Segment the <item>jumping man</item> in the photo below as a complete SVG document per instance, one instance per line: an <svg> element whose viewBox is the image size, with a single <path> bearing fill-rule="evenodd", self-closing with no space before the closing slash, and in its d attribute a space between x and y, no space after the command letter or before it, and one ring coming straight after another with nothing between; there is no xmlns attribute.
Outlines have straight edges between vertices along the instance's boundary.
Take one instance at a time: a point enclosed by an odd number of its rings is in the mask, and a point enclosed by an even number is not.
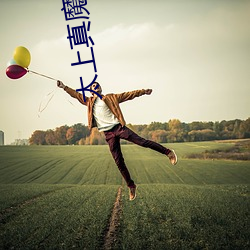
<svg viewBox="0 0 250 250"><path fill-rule="evenodd" d="M102 95L102 88L98 82L93 83L90 88L92 91L92 97L86 97L69 87L64 85L62 81L57 81L57 86L64 89L71 97L78 99L81 104L88 106L88 125L90 129L97 127L99 131L104 133L106 140L109 145L110 151L118 168L122 175L129 189L129 199L133 201L136 197L136 186L130 175L124 160L121 150L120 139L124 139L143 147L149 148L165 155L168 157L172 165L177 164L177 157L174 151L167 148L158 143L144 139L125 126L126 124L121 110L119 104L126 101L131 100L144 94L149 95L152 93L152 89L130 91L119 94L112 94Z"/></svg>

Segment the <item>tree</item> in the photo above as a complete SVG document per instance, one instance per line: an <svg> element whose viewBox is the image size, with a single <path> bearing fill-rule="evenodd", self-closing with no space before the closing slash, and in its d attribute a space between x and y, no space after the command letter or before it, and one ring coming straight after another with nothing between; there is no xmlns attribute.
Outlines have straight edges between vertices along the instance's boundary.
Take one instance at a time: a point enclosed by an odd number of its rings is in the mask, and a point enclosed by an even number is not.
<svg viewBox="0 0 250 250"><path fill-rule="evenodd" d="M201 130L205 127L204 126L202 122L194 121L193 123L192 121L189 125L189 127L191 131L197 130Z"/></svg>
<svg viewBox="0 0 250 250"><path fill-rule="evenodd" d="M69 127L66 125L58 127L57 127L55 131L56 143L58 145L65 145L69 144L67 142L66 134Z"/></svg>
<svg viewBox="0 0 250 250"><path fill-rule="evenodd" d="M150 135L148 130L147 125L145 125L143 130L139 133L140 136L146 139L150 139Z"/></svg>
<svg viewBox="0 0 250 250"><path fill-rule="evenodd" d="M234 123L233 132L234 138L240 138L240 126L242 122L241 120L237 119L236 119Z"/></svg>
<svg viewBox="0 0 250 250"><path fill-rule="evenodd" d="M68 129L66 134L66 138L68 142L68 144L76 144L83 143L83 142L86 138L86 137L90 135L90 131L89 131L88 127L80 123L74 125ZM81 143L80 141L81 139Z"/></svg>
<svg viewBox="0 0 250 250"><path fill-rule="evenodd" d="M163 130L159 130L161 129L150 132L152 140L157 142L159 143L163 143L167 142L167 131Z"/></svg>
<svg viewBox="0 0 250 250"><path fill-rule="evenodd" d="M66 134L66 138L68 142L69 145L75 144L75 134L76 134L74 129L75 128L71 127L67 130Z"/></svg>
<svg viewBox="0 0 250 250"><path fill-rule="evenodd" d="M55 131L50 129L51 130L48 130L44 133L46 133L45 136L46 145L55 145L57 144L57 140L56 136Z"/></svg>
<svg viewBox="0 0 250 250"><path fill-rule="evenodd" d="M34 131L29 140L29 143L32 145L44 145L46 144L45 137L46 133L45 131L37 130L35 131Z"/></svg>
<svg viewBox="0 0 250 250"><path fill-rule="evenodd" d="M205 141L214 140L216 138L216 134L213 130L209 129L204 129L202 130L193 130L188 133L190 140L191 141Z"/></svg>
<svg viewBox="0 0 250 250"><path fill-rule="evenodd" d="M97 144L101 145L105 144L106 141L105 138L104 134L99 132L97 128L93 128L91 131L91 133L89 137L88 136L88 141L86 138L86 144L87 142L91 145L99 145Z"/></svg>
<svg viewBox="0 0 250 250"><path fill-rule="evenodd" d="M213 126L213 131L215 132L217 140L218 139L220 139L221 127L220 123L217 121L216 121Z"/></svg>
<svg viewBox="0 0 250 250"><path fill-rule="evenodd" d="M150 126L149 124L147 128L149 131L162 130L168 130L168 127L166 123L156 122L151 122Z"/></svg>
<svg viewBox="0 0 250 250"><path fill-rule="evenodd" d="M242 122L239 129L240 131L240 138L250 138L250 118L246 119L248 120Z"/></svg>
<svg viewBox="0 0 250 250"><path fill-rule="evenodd" d="M185 142L189 140L188 133L190 131L189 128L189 124L184 123L183 122L181 126L182 128L182 140Z"/></svg>
<svg viewBox="0 0 250 250"><path fill-rule="evenodd" d="M169 128L169 131L167 136L168 142L179 142L183 141L183 137L184 133L182 127L182 123L177 119L172 119L174 120L169 120L168 124Z"/></svg>
<svg viewBox="0 0 250 250"><path fill-rule="evenodd" d="M165 142L199 141L221 139L250 138L250 117L246 121L237 119L228 121L224 120L220 122L198 122L184 123L177 119L171 119L168 123L154 122L148 125L136 125L128 124L127 127L128 127L140 136L146 139L151 139L160 143ZM58 127L54 130L50 129L46 131L36 130L34 132L29 140L31 145L54 145L77 144L81 145L86 144L106 144L104 133L99 133L96 128L92 130L90 135L88 127L80 123L79 123L69 127L66 125ZM127 143L126 141L122 141L122 143Z"/></svg>

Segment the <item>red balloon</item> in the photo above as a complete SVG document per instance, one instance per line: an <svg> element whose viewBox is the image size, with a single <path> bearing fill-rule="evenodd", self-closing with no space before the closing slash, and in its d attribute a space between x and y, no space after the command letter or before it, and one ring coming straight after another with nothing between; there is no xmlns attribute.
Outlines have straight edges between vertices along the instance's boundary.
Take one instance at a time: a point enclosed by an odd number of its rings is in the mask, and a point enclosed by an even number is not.
<svg viewBox="0 0 250 250"><path fill-rule="evenodd" d="M27 70L24 68L18 65L11 65L9 66L8 66L6 70L6 74L9 78L13 79L17 79L22 77L23 76L27 73Z"/></svg>

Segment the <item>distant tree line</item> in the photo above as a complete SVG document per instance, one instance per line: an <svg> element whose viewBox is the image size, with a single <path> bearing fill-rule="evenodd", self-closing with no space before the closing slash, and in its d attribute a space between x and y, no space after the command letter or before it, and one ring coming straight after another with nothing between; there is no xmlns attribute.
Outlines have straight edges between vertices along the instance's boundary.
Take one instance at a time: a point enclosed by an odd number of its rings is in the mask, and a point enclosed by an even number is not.
<svg viewBox="0 0 250 250"><path fill-rule="evenodd" d="M206 150L202 152L197 153L197 152L186 155L187 158L206 159L221 159L240 160L245 160L249 161L250 159L250 140L242 140L237 142L231 144L233 145L228 148L224 149L218 149Z"/></svg>
<svg viewBox="0 0 250 250"><path fill-rule="evenodd" d="M237 139L250 138L250 117L246 120L241 120L237 119L228 121L214 122L200 122L196 121L189 123L184 123L177 119L172 119L167 122L153 122L148 125L136 125L128 124L127 126L142 137L161 143L172 142L182 142L205 141L216 140ZM93 129L89 131L88 127L79 123L72 126L68 126L66 125L45 131L38 130L34 131L29 140L31 145L91 145L106 144L103 133L99 133L97 129ZM121 143L127 143L125 140Z"/></svg>

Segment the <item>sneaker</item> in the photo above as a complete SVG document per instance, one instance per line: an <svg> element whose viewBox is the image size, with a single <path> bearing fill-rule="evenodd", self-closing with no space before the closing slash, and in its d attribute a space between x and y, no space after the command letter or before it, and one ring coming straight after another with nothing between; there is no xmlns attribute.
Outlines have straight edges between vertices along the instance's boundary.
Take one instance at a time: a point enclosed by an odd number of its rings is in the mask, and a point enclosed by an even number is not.
<svg viewBox="0 0 250 250"><path fill-rule="evenodd" d="M129 200L132 201L136 198L136 186L132 187L130 187L129 190Z"/></svg>
<svg viewBox="0 0 250 250"><path fill-rule="evenodd" d="M167 155L172 165L176 165L177 163L177 156L174 151L175 150L171 150L171 152Z"/></svg>

